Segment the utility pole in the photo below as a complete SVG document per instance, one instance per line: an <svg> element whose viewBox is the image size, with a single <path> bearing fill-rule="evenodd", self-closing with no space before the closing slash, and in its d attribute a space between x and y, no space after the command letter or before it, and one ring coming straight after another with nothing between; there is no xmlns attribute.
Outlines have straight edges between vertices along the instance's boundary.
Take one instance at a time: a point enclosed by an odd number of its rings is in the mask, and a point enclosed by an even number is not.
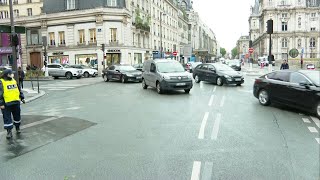
<svg viewBox="0 0 320 180"><path fill-rule="evenodd" d="M162 42L162 17L163 13L161 11L160 13L160 58L162 58L163 47Z"/></svg>
<svg viewBox="0 0 320 180"><path fill-rule="evenodd" d="M273 34L273 20L271 19L267 21L267 34L269 34L269 54L268 58L269 64L269 72L272 72L272 65L273 67L272 63L273 59L274 59L272 55L272 39L271 35Z"/></svg>
<svg viewBox="0 0 320 180"><path fill-rule="evenodd" d="M106 66L105 53L105 44L101 44L102 48L101 46L101 50L103 51L103 70L105 70ZM98 62L98 64L99 64L99 63Z"/></svg>
<svg viewBox="0 0 320 180"><path fill-rule="evenodd" d="M44 48L44 60L45 72L45 76L48 77L49 75L48 71L48 67L47 52L47 36L43 36L42 39L43 44Z"/></svg>
<svg viewBox="0 0 320 180"><path fill-rule="evenodd" d="M9 0L10 15L11 31L11 37L12 53L12 59L13 61L12 70L15 71L15 79L17 82L18 85L19 83L19 81L17 67L17 44L20 41L16 38L18 37L16 33L15 32L14 20L13 11L13 4L12 0ZM18 42L16 41L18 40Z"/></svg>

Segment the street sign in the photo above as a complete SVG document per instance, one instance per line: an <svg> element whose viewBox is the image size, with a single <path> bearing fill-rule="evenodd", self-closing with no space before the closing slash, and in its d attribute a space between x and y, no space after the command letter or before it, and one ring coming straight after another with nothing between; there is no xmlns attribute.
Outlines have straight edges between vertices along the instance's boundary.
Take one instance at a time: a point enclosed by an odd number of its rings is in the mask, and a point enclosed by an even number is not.
<svg viewBox="0 0 320 180"><path fill-rule="evenodd" d="M249 53L251 53L251 55L254 51L254 49L253 48L249 48Z"/></svg>
<svg viewBox="0 0 320 180"><path fill-rule="evenodd" d="M4 25L0 25L0 33L11 33L11 26ZM26 32L26 28L21 26L15 26L15 33L21 34L25 34Z"/></svg>
<svg viewBox="0 0 320 180"><path fill-rule="evenodd" d="M292 58L296 58L299 54L299 51L298 50L294 48L293 50L292 48L289 52L289 54Z"/></svg>
<svg viewBox="0 0 320 180"><path fill-rule="evenodd" d="M173 56L177 56L178 53L175 51L171 54L173 54Z"/></svg>

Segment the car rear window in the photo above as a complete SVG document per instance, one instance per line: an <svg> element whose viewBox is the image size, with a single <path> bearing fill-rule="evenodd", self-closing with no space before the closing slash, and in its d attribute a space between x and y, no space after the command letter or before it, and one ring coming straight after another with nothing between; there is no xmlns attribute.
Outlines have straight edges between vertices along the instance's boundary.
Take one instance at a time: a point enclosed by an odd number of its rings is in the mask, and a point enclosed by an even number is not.
<svg viewBox="0 0 320 180"><path fill-rule="evenodd" d="M268 80L269 79L281 81L285 82L289 82L290 74L290 72L282 71L276 71L278 72L271 73L267 75Z"/></svg>

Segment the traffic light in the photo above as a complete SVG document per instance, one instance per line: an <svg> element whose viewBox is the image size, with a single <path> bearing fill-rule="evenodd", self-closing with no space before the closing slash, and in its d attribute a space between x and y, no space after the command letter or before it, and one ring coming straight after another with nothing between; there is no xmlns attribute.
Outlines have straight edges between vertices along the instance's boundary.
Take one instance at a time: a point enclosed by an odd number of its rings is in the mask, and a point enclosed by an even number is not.
<svg viewBox="0 0 320 180"><path fill-rule="evenodd" d="M267 34L273 34L273 20L271 19L267 21Z"/></svg>
<svg viewBox="0 0 320 180"><path fill-rule="evenodd" d="M19 38L18 34L14 33L16 34L11 34L10 37L11 46L18 46L19 44Z"/></svg>
<svg viewBox="0 0 320 180"><path fill-rule="evenodd" d="M252 48L253 46L253 41L251 39L249 42L249 48Z"/></svg>
<svg viewBox="0 0 320 180"><path fill-rule="evenodd" d="M101 49L104 53L105 49L105 44L100 44L102 45Z"/></svg>

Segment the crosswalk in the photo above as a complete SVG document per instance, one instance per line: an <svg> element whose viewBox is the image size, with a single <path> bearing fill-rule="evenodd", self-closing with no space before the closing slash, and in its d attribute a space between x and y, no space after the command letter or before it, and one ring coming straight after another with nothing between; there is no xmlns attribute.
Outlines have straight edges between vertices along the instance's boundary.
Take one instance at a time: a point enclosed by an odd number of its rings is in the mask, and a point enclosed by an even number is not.
<svg viewBox="0 0 320 180"><path fill-rule="evenodd" d="M77 88L94 84L102 80L100 79L94 78L96 79L91 78L89 79L78 80L70 81L71 80L63 81L53 81L52 83L44 84L40 86L40 89L46 91L63 91Z"/></svg>

